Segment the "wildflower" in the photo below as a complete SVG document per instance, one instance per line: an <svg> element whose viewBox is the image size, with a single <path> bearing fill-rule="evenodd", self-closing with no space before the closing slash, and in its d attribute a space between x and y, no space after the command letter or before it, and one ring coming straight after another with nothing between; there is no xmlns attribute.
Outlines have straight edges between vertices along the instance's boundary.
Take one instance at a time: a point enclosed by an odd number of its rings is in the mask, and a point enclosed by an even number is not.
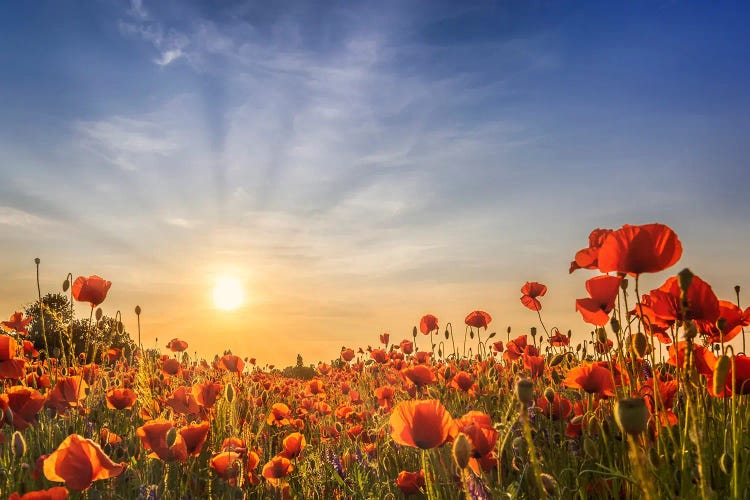
<svg viewBox="0 0 750 500"><path fill-rule="evenodd" d="M68 489L62 486L58 486L43 490L31 491L21 495L17 492L12 493L8 498L8 500L64 500L68 498Z"/></svg>
<svg viewBox="0 0 750 500"><path fill-rule="evenodd" d="M204 421L199 423L190 424L179 429L179 433L185 444L188 456L198 456L200 453L207 438L210 427L209 422Z"/></svg>
<svg viewBox="0 0 750 500"><path fill-rule="evenodd" d="M576 299L576 310L580 312L585 322L599 326L605 326L609 321L609 314L614 308L616 299L620 290L621 278L607 275L602 275L590 279L586 281L586 288L589 294L589 298Z"/></svg>
<svg viewBox="0 0 750 500"><path fill-rule="evenodd" d="M422 317L420 321L420 332L427 335L436 330L439 329L438 322L438 318L431 314L427 314Z"/></svg>
<svg viewBox="0 0 750 500"><path fill-rule="evenodd" d="M615 396L612 374L608 369L597 365L589 364L584 362L581 365L570 370L562 384L567 387L582 389L586 392L592 394L598 394L602 396Z"/></svg>
<svg viewBox="0 0 750 500"><path fill-rule="evenodd" d="M181 352L185 351L188 347L188 343L186 341L174 338L165 346L173 352Z"/></svg>
<svg viewBox="0 0 750 500"><path fill-rule="evenodd" d="M424 470L420 470L417 472L401 471L398 475L395 483L401 492L405 495L419 494L421 490L425 485Z"/></svg>
<svg viewBox="0 0 750 500"><path fill-rule="evenodd" d="M667 269L676 263L682 255L682 246L675 232L667 226L655 223L635 226L626 225L608 235L600 247L598 255L598 266L602 273L614 272L625 273L635 276L645 272L650 273L658 272Z"/></svg>
<svg viewBox="0 0 750 500"><path fill-rule="evenodd" d="M158 458L165 461L184 461L187 456L187 446L181 434L175 433L173 443L168 443L168 433L174 429L173 423L164 419L156 419L148 422L142 426L136 429L136 434L139 438L143 447L147 450L152 452L149 456L152 458Z"/></svg>
<svg viewBox="0 0 750 500"><path fill-rule="evenodd" d="M283 441L283 450L280 455L289 459L293 459L299 456L299 455L306 446L306 440L303 434L298 432L294 432L285 437Z"/></svg>
<svg viewBox="0 0 750 500"><path fill-rule="evenodd" d="M244 361L240 357L230 354L226 354L219 359L218 363L218 367L227 371L234 373L241 373L244 368Z"/></svg>
<svg viewBox="0 0 750 500"><path fill-rule="evenodd" d="M524 306L534 311L540 311L542 307L540 302L537 297L546 295L547 287L544 285L537 282L526 282L521 289L522 296L520 299Z"/></svg>
<svg viewBox="0 0 750 500"><path fill-rule="evenodd" d="M599 251L606 238L614 230L608 229L601 229L597 228L592 231L589 236L589 247L583 249L578 251L570 265L569 274L578 269L598 269L598 259Z"/></svg>
<svg viewBox="0 0 750 500"><path fill-rule="evenodd" d="M0 322L0 326L4 330L10 332L15 332L19 334L24 336L28 334L28 326L32 320L32 317L23 318L23 312L16 312L12 315L11 315L9 320Z"/></svg>
<svg viewBox="0 0 750 500"><path fill-rule="evenodd" d="M6 361L14 359L16 356L17 348L17 344L16 340L12 337L8 335L0 335L0 361Z"/></svg>
<svg viewBox="0 0 750 500"><path fill-rule="evenodd" d="M391 434L394 441L399 444L424 449L434 448L440 446L446 442L455 429L455 424L449 413L438 400L415 400L400 402L394 409L390 418Z"/></svg>
<svg viewBox="0 0 750 500"><path fill-rule="evenodd" d="M124 463L116 464L108 457L96 443L77 434L71 434L63 441L57 449L44 460L44 474L48 480L58 482L65 482L67 487L76 491L82 491L90 487L94 481L118 476L127 468Z"/></svg>
<svg viewBox="0 0 750 500"><path fill-rule="evenodd" d="M0 408L6 412L6 418L17 430L23 430L27 428L35 421L38 414L44 406L45 402L45 397L36 390L22 386L13 386L5 389L5 393L0 394Z"/></svg>
<svg viewBox="0 0 750 500"><path fill-rule="evenodd" d="M486 329L488 325L492 320L491 316L486 312L479 310L475 310L468 315L465 319L465 324L471 327L478 328L476 329L482 328Z"/></svg>
<svg viewBox="0 0 750 500"><path fill-rule="evenodd" d="M107 408L120 410L125 409L131 409L137 400L137 395L132 389L126 388L113 388L106 394Z"/></svg>
<svg viewBox="0 0 750 500"><path fill-rule="evenodd" d="M289 459L283 456L277 455L264 465L262 471L262 476L266 478L272 485L277 486L281 484L281 480L288 475L294 470L294 467Z"/></svg>
<svg viewBox="0 0 750 500"><path fill-rule="evenodd" d="M105 299L112 283L95 275L88 277L79 276L74 282L72 288L72 295L75 300L81 302L89 302L92 308L101 304Z"/></svg>

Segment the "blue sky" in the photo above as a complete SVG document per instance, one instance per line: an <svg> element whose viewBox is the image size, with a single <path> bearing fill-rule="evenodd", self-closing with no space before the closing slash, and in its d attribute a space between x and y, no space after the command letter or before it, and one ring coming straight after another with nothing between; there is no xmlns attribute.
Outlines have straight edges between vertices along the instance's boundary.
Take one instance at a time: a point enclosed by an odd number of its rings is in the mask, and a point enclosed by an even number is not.
<svg viewBox="0 0 750 500"><path fill-rule="evenodd" d="M750 284L747 264L750 158L748 6L744 3L664 2L222 2L102 1L92 2L11 2L0 5L0 68L0 227L4 233L0 306L8 311L34 298L33 257L43 258L43 287L55 291L66 274L101 274L114 282L107 307L129 311L140 302L149 337L181 335L206 354L218 349L208 332L220 331L236 351L282 362L299 350L324 359L334 356L340 346L373 343L381 330L406 335L424 312L458 324L475 307L492 312L499 331L510 325L521 333L536 320L518 303L518 289L527 279L545 282L550 288L544 311L548 322L584 334L588 329L574 313L574 298L585 295L583 274L567 276L567 264L593 228L659 221L674 227L686 247L682 262L711 283L721 298L730 298L734 284ZM251 299L242 311L219 318L207 298L212 281L223 273L245 280ZM283 337L271 350L263 339Z"/></svg>

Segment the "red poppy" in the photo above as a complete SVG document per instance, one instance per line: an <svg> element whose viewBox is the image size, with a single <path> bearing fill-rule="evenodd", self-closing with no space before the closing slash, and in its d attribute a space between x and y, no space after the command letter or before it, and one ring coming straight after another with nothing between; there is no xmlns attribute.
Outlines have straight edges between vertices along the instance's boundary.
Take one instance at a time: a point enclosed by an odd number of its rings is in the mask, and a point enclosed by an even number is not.
<svg viewBox="0 0 750 500"><path fill-rule="evenodd" d="M52 408L60 412L68 409L72 407L78 407L85 398L87 394L88 385L81 376L76 376L64 377L62 376L58 378L54 387L47 397L46 406Z"/></svg>
<svg viewBox="0 0 750 500"><path fill-rule="evenodd" d="M537 405L540 409L541 413L552 420L564 420L568 418L572 412L572 403L567 399L559 395L559 393L555 392L553 397L553 401L551 402L544 396L539 397L537 400Z"/></svg>
<svg viewBox="0 0 750 500"><path fill-rule="evenodd" d="M456 426L450 414L438 400L410 400L399 403L394 409L390 417L391 437L397 444L425 449L435 448L444 444L455 431Z"/></svg>
<svg viewBox="0 0 750 500"><path fill-rule="evenodd" d="M586 288L590 297L576 300L576 310L581 313L585 322L599 326L605 326L609 321L609 314L614 308L616 299L618 295L622 278L606 275L602 275L590 279L586 281Z"/></svg>
<svg viewBox="0 0 750 500"><path fill-rule="evenodd" d="M297 458L302 451L306 446L306 440L303 434L298 432L294 432L285 437L283 441L283 451L279 454L289 459Z"/></svg>
<svg viewBox="0 0 750 500"><path fill-rule="evenodd" d="M188 347L188 343L185 341L178 338L174 338L165 346L173 352L181 352L185 351Z"/></svg>
<svg viewBox="0 0 750 500"><path fill-rule="evenodd" d="M431 333L439 328L438 323L438 318L431 314L427 314L422 317L420 321L420 332L426 335Z"/></svg>
<svg viewBox="0 0 750 500"><path fill-rule="evenodd" d="M626 225L608 235L599 250L598 257L598 266L602 273L614 272L625 273L635 276L645 272L652 273L664 270L675 264L682 255L682 246L676 234L672 229L665 225L654 223L643 225Z"/></svg>
<svg viewBox="0 0 750 500"><path fill-rule="evenodd" d="M101 304L105 299L112 283L96 275L88 277L79 276L72 285L72 295L75 300L81 302L89 302L92 308Z"/></svg>
<svg viewBox="0 0 750 500"><path fill-rule="evenodd" d="M16 340L12 337L8 335L0 335L0 361L7 361L15 358L17 350L17 344Z"/></svg>
<svg viewBox="0 0 750 500"><path fill-rule="evenodd" d="M136 429L136 434L140 440L143 447L147 450L152 452L149 457L154 458L158 458L165 461L184 461L188 454L186 444L182 435L178 432L172 446L168 446L167 439L167 435L174 426L172 422L165 419L160 418L148 422L142 426Z"/></svg>
<svg viewBox="0 0 750 500"><path fill-rule="evenodd" d="M497 442L498 436L498 432L493 426L489 415L480 411L470 411L457 420L457 432L465 434L472 446L471 457L478 458L487 455L493 450Z"/></svg>
<svg viewBox="0 0 750 500"><path fill-rule="evenodd" d="M199 404L194 397L192 393L192 388L184 386L181 386L174 390L166 399L165 404L173 409L176 413L188 415L193 415L200 412L200 408Z"/></svg>
<svg viewBox="0 0 750 500"><path fill-rule="evenodd" d="M452 379L447 386L464 392L468 392L474 388L475 388L474 380L470 374L464 371L459 371Z"/></svg>
<svg viewBox="0 0 750 500"><path fill-rule="evenodd" d="M528 335L521 335L512 340L507 343L503 357L507 361L514 361L525 354L535 356L539 355L538 349L534 346L527 343Z"/></svg>
<svg viewBox="0 0 750 500"><path fill-rule="evenodd" d="M433 370L427 366L422 364L411 366L402 370L401 373L418 387L421 387L433 383L436 379Z"/></svg>
<svg viewBox="0 0 750 500"><path fill-rule="evenodd" d="M540 311L542 307L541 303L537 298L546 294L547 290L546 286L537 282L526 282L524 286L521 289L522 296L520 299L523 305L528 308L535 311Z"/></svg>
<svg viewBox="0 0 750 500"><path fill-rule="evenodd" d="M470 313L465 319L465 324L471 327L480 328L486 328L492 319L488 313L484 311L477 310Z"/></svg>
<svg viewBox="0 0 750 500"><path fill-rule="evenodd" d="M570 370L562 384L567 387L581 389L590 394L598 394L601 396L615 396L614 385L612 374L608 369L594 364L590 364L583 362L581 365Z"/></svg>
<svg viewBox="0 0 750 500"><path fill-rule="evenodd" d="M137 400L137 395L132 389L126 388L113 388L106 394L107 408L120 410L125 409L131 409Z"/></svg>
<svg viewBox="0 0 750 500"><path fill-rule="evenodd" d="M693 344L692 347L693 359L693 363L698 373L712 378L717 359L715 355L707 348L701 345ZM679 341L677 349L677 355L675 355L675 345L670 345L668 350L669 354L668 363L676 366L679 359L679 365L683 370L685 367L685 362L687 347L687 341Z"/></svg>
<svg viewBox="0 0 750 500"><path fill-rule="evenodd" d="M218 362L218 366L223 369L230 372L235 373L241 373L244 368L244 362L239 356L228 354L221 357Z"/></svg>
<svg viewBox="0 0 750 500"><path fill-rule="evenodd" d="M609 338L602 342L598 340L594 341L594 348L595 352L602 355L610 352L613 347L613 341Z"/></svg>
<svg viewBox="0 0 750 500"><path fill-rule="evenodd" d="M188 456L197 456L199 455L206 440L210 427L210 423L204 420L203 422L191 424L183 427L178 431L185 444Z"/></svg>
<svg viewBox="0 0 750 500"><path fill-rule="evenodd" d="M610 229L601 229L597 228L592 231L589 236L589 247L578 251L570 265L569 274L578 269L598 269L598 258L599 250L607 236L614 231Z"/></svg>
<svg viewBox="0 0 750 500"><path fill-rule="evenodd" d="M718 343L722 341L727 342L731 340L741 332L743 327L750 325L750 306L743 311L733 303L728 301L719 300L719 319L724 321L716 321L723 326L720 330L718 325L705 324L702 333L707 334L707 343Z"/></svg>
<svg viewBox="0 0 750 500"><path fill-rule="evenodd" d="M414 353L413 352L414 346L413 341L412 341L405 339L400 342L399 346L401 350L402 353L406 355Z"/></svg>
<svg viewBox="0 0 750 500"><path fill-rule="evenodd" d="M48 489L28 492L22 495L16 492L12 493L8 498L8 500L64 500L68 498L69 493L66 487L58 486Z"/></svg>
<svg viewBox="0 0 750 500"><path fill-rule="evenodd" d="M392 407L393 403L393 399L395 395L395 389L390 386L383 386L375 389L374 394L377 400L379 406L388 409Z"/></svg>
<svg viewBox="0 0 750 500"><path fill-rule="evenodd" d="M289 459L283 456L277 455L264 465L262 472L262 476L266 478L272 485L277 486L281 483L282 479L291 473L294 469L294 467Z"/></svg>
<svg viewBox="0 0 750 500"><path fill-rule="evenodd" d="M501 341L497 341L492 344L493 351L498 353L502 353L504 350L504 343Z"/></svg>
<svg viewBox="0 0 750 500"><path fill-rule="evenodd" d="M279 427L290 424L291 410L286 404L282 403L275 403L272 407L266 421L267 425L273 425Z"/></svg>
<svg viewBox="0 0 750 500"><path fill-rule="evenodd" d="M236 485L237 479L240 474L242 466L242 457L238 452L232 451L223 451L211 457L209 464L210 466L219 477L227 481L232 485Z"/></svg>
<svg viewBox="0 0 750 500"><path fill-rule="evenodd" d="M639 303L636 303L634 310L628 313L640 318L645 330L664 344L668 344L673 341L667 333L670 327L674 324L674 320L667 320L657 316L652 307L652 296L644 294Z"/></svg>
<svg viewBox="0 0 750 500"><path fill-rule="evenodd" d="M89 488L94 481L115 477L122 473L126 467L125 463L116 464L103 452L99 445L90 440L76 434L71 434L63 441L57 449L44 460L44 474L48 480L56 482L65 482L67 487L76 491L81 491Z"/></svg>
<svg viewBox="0 0 750 500"><path fill-rule="evenodd" d="M694 276L687 291L687 302L688 306L685 319L694 320L701 331L711 331L719 317L720 313L719 302L711 287L704 281L697 276ZM659 288L651 291L651 307L658 320L664 322L672 322L682 318L681 291L678 277L671 277Z"/></svg>
<svg viewBox="0 0 750 500"><path fill-rule="evenodd" d="M211 381L207 381L202 383L197 383L192 386L191 391L193 396L198 403L205 408L212 408L223 391L223 385Z"/></svg>
<svg viewBox="0 0 750 500"><path fill-rule="evenodd" d="M425 485L425 478L423 469L416 472L402 471L397 475L396 484L400 491L405 495L410 495L419 494Z"/></svg>
<svg viewBox="0 0 750 500"><path fill-rule="evenodd" d="M724 385L718 394L713 393L713 372L708 377L707 386L711 394L718 397L729 397L732 393L734 383L734 393L738 395L745 395L750 394L750 358L743 354L733 356L734 370L731 365Z"/></svg>
<svg viewBox="0 0 750 500"><path fill-rule="evenodd" d="M557 327L552 327L552 334L549 338L549 341L552 346L558 347L565 346L569 345L570 341L569 336L561 333Z"/></svg>
<svg viewBox="0 0 750 500"><path fill-rule="evenodd" d="M543 375L545 366L545 358L541 356L523 355L524 364L524 368L529 370L531 378L537 378Z"/></svg>
<svg viewBox="0 0 750 500"><path fill-rule="evenodd" d="M36 417L44 406L45 402L45 397L35 389L22 386L13 386L5 389L4 393L0 395L0 409L4 408L11 411L12 417L12 422L14 427L19 430L23 430L27 428L36 421Z"/></svg>
<svg viewBox="0 0 750 500"><path fill-rule="evenodd" d="M23 312L16 312L12 315L11 315L9 320L0 322L2 329L9 332L15 332L19 334L24 336L28 334L28 326L32 320L32 317L23 318Z"/></svg>
<svg viewBox="0 0 750 500"><path fill-rule="evenodd" d="M165 375L176 376L182 376L182 367L180 363L177 359L171 358L167 358L162 360L162 371Z"/></svg>
<svg viewBox="0 0 750 500"><path fill-rule="evenodd" d="M382 349L375 349L371 351L370 355L372 359L381 364L387 363L388 359L387 353Z"/></svg>
<svg viewBox="0 0 750 500"><path fill-rule="evenodd" d="M349 348L342 348L342 350L340 356L343 361L348 362L352 360L355 356L355 353L353 349Z"/></svg>

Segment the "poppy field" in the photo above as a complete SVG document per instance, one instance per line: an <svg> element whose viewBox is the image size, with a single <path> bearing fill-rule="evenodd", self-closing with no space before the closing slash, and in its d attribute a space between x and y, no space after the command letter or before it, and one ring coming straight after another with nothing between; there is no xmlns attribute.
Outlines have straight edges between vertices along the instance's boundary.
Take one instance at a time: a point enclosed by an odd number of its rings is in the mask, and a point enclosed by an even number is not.
<svg viewBox="0 0 750 500"><path fill-rule="evenodd" d="M518 307L533 310L537 324L521 332L495 326L490 311L470 311L463 320L448 322L437 313L424 315L406 339L383 333L368 346L348 345L318 364L314 374L289 373L227 351L209 360L189 356L190 339L173 338L161 351L143 348L137 329L129 348L114 347L106 336L87 336L81 351L71 342L47 338L44 320L7 310L0 340L0 498L35 499L372 498L480 499L497 498L747 498L750 487L750 360L745 353L745 330L750 324L750 307L742 309L739 285L732 296L719 297L699 275L678 266L683 247L673 228L655 223L592 231L587 246L576 253L567 271L580 277L580 296L569 299L590 333L578 340L566 328L546 326L543 315L546 285L536 282L521 283ZM111 282L94 275L65 279L62 288L91 331L97 328ZM652 281L650 273L674 271L664 283ZM36 320L43 340L30 341L29 330Z"/></svg>

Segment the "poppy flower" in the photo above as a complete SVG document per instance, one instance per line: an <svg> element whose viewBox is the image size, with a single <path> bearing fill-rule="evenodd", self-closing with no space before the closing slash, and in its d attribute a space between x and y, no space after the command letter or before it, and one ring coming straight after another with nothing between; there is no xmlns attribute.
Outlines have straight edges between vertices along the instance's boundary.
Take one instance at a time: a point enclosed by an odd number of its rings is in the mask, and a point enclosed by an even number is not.
<svg viewBox="0 0 750 500"><path fill-rule="evenodd" d="M262 471L262 476L268 480L272 485L277 486L280 484L282 479L291 473L294 469L294 467L289 459L283 456L277 455L264 465Z"/></svg>
<svg viewBox="0 0 750 500"><path fill-rule="evenodd" d="M383 386L375 389L374 394L377 400L379 406L388 409L392 407L393 403L393 399L395 395L395 389L390 386Z"/></svg>
<svg viewBox="0 0 750 500"><path fill-rule="evenodd" d="M715 355L707 348L701 345L692 344L693 359L693 363L698 373L712 378L717 359ZM676 350L674 345L670 345L668 350L669 354L668 364L676 366L679 361L680 368L684 369L686 361L687 341L679 341Z"/></svg>
<svg viewBox="0 0 750 500"><path fill-rule="evenodd" d="M387 346L389 342L389 337L390 337L389 333L382 333L384 334L380 334L380 341L382 344Z"/></svg>
<svg viewBox="0 0 750 500"><path fill-rule="evenodd" d="M436 380L433 370L423 364L413 365L402 370L401 373L418 387L422 387L432 383Z"/></svg>
<svg viewBox="0 0 750 500"><path fill-rule="evenodd" d="M567 419L572 412L572 403L567 399L555 392L551 402L544 396L540 396L537 400L537 407L539 407L541 413L552 420L558 421Z"/></svg>
<svg viewBox="0 0 750 500"><path fill-rule="evenodd" d="M720 307L719 302L710 285L697 276L693 276L691 283L687 291L686 297L688 306L685 319L695 321L701 331L710 331L714 326L720 315ZM671 277L659 288L650 292L651 302L651 307L658 320L664 322L672 322L683 318L681 299L681 291L678 277Z"/></svg>
<svg viewBox="0 0 750 500"><path fill-rule="evenodd" d="M355 353L353 349L349 348L342 348L342 350L340 356L343 361L348 362L352 360L355 356Z"/></svg>
<svg viewBox="0 0 750 500"><path fill-rule="evenodd" d="M414 346L413 341L405 339L400 342L399 347L400 348L402 353L406 355L414 353L413 352Z"/></svg>
<svg viewBox="0 0 750 500"><path fill-rule="evenodd" d="M584 362L579 366L572 369L568 372L562 384L567 387L581 389L590 394L597 394L601 396L614 396L614 384L612 374L608 369L594 364L589 364Z"/></svg>
<svg viewBox="0 0 750 500"><path fill-rule="evenodd" d="M132 389L126 388L113 388L106 394L107 408L120 410L125 409L131 409L137 400L137 395Z"/></svg>
<svg viewBox="0 0 750 500"><path fill-rule="evenodd" d="M450 387L460 391L467 392L474 388L474 381L471 375L464 371L460 371L452 378L448 384L448 387Z"/></svg>
<svg viewBox="0 0 750 500"><path fill-rule="evenodd" d="M706 341L709 343L718 343L722 341L727 342L733 339L741 332L743 327L750 325L750 306L743 311L733 303L728 301L719 300L719 317L721 321L717 321L717 324L721 324L721 329L716 325L706 325L701 332L707 336Z"/></svg>
<svg viewBox="0 0 750 500"><path fill-rule="evenodd" d="M489 454L494 448L497 442L498 436L498 432L493 426L489 415L480 411L470 411L457 420L457 431L466 435L472 447L471 454L472 458L478 458Z"/></svg>
<svg viewBox="0 0 750 500"><path fill-rule="evenodd" d="M299 456L299 455L306 446L306 440L303 434L298 432L294 432L285 437L283 441L283 451L279 454L289 459L293 459Z"/></svg>
<svg viewBox="0 0 750 500"><path fill-rule="evenodd" d="M177 359L172 358L162 359L162 371L165 375L174 376L182 376L182 367L180 363Z"/></svg>
<svg viewBox="0 0 750 500"><path fill-rule="evenodd" d="M431 314L427 314L422 317L420 321L420 332L427 335L439 328L438 323L438 318Z"/></svg>
<svg viewBox="0 0 750 500"><path fill-rule="evenodd" d="M89 302L92 308L98 306L105 300L112 283L96 275L88 277L79 276L72 285L72 295L75 300L81 302Z"/></svg>
<svg viewBox="0 0 750 500"><path fill-rule="evenodd" d="M732 393L734 383L734 393L737 395L743 395L750 394L750 358L742 354L734 355L733 361L734 365L734 369L730 366L725 383L718 394L713 392L713 371L708 377L708 385L709 391L713 396L722 397L729 397Z"/></svg>
<svg viewBox="0 0 750 500"><path fill-rule="evenodd" d="M0 335L0 361L6 361L16 358L17 346L18 344L14 338L8 335Z"/></svg>
<svg viewBox="0 0 750 500"><path fill-rule="evenodd" d="M570 265L569 274L578 269L598 269L598 258L599 250L607 236L614 231L610 229L603 229L597 228L592 231L589 236L589 247L579 250Z"/></svg>
<svg viewBox="0 0 750 500"><path fill-rule="evenodd" d="M181 352L185 351L188 347L188 343L185 341L178 338L174 338L165 346L173 352Z"/></svg>
<svg viewBox="0 0 750 500"><path fill-rule="evenodd" d="M210 427L210 423L206 421L198 423L190 424L179 429L179 434L184 442L188 456L198 456L200 453L207 438Z"/></svg>
<svg viewBox="0 0 750 500"><path fill-rule="evenodd" d="M242 466L242 458L240 454L234 451L223 451L211 457L209 464L212 470L221 478L228 482L232 485L236 485L237 479L240 473Z"/></svg>
<svg viewBox="0 0 750 500"><path fill-rule="evenodd" d="M82 491L90 487L94 481L115 477L121 474L127 466L123 463L116 464L108 457L96 443L77 434L71 434L63 441L57 449L44 460L44 474L47 479L54 482L65 482L67 487L76 491Z"/></svg>
<svg viewBox="0 0 750 500"><path fill-rule="evenodd" d="M19 334L24 336L28 334L28 326L32 320L32 317L23 318L23 312L16 312L12 315L11 315L9 320L0 322L2 329L9 332L15 332Z"/></svg>
<svg viewBox="0 0 750 500"><path fill-rule="evenodd" d="M612 272L625 273L635 276L646 272L651 273L662 271L674 265L680 258L682 254L682 245L675 232L666 225L654 223L643 225L626 225L608 235L599 249L598 258L598 266L601 272L606 273Z"/></svg>
<svg viewBox="0 0 750 500"><path fill-rule="evenodd" d="M405 495L410 495L419 494L425 485L425 478L423 469L416 472L402 471L397 475L396 484L400 491Z"/></svg>
<svg viewBox="0 0 750 500"><path fill-rule="evenodd" d="M28 492L22 495L16 492L12 493L8 498L8 500L64 500L68 498L69 493L66 487L58 486L48 489Z"/></svg>
<svg viewBox="0 0 750 500"><path fill-rule="evenodd" d="M191 392L198 404L206 408L212 408L223 391L223 385L211 381L207 381L202 383L197 383L192 386Z"/></svg>
<svg viewBox="0 0 750 500"><path fill-rule="evenodd" d="M543 375L545 366L545 357L540 356L523 355L524 364L524 368L529 370L531 378L537 378Z"/></svg>
<svg viewBox="0 0 750 500"><path fill-rule="evenodd" d="M507 361L514 361L525 354L537 356L539 353L535 346L527 344L528 335L521 335L510 341L506 344L503 358Z"/></svg>
<svg viewBox="0 0 750 500"><path fill-rule="evenodd" d="M279 427L290 424L290 420L291 412L290 408L284 403L275 403L272 407L266 421L267 425L273 425Z"/></svg>
<svg viewBox="0 0 750 500"><path fill-rule="evenodd" d="M485 311L475 310L468 315L465 319L465 324L471 327L478 328L484 328L486 329L488 325L492 320L491 316Z"/></svg>
<svg viewBox="0 0 750 500"><path fill-rule="evenodd" d="M165 404L173 409L177 413L187 415L196 414L200 412L200 407L192 393L192 388L181 386L174 390L166 399Z"/></svg>
<svg viewBox="0 0 750 500"><path fill-rule="evenodd" d="M503 341L497 341L492 344L493 351L498 353L502 353L504 350L504 345Z"/></svg>
<svg viewBox="0 0 750 500"><path fill-rule="evenodd" d="M218 365L220 368L233 373L241 373L244 369L244 362L239 356L228 354L221 357L218 362Z"/></svg>
<svg viewBox="0 0 750 500"><path fill-rule="evenodd" d="M526 282L521 289L522 296L520 299L523 305L528 308L535 311L540 311L542 307L540 302L537 298L546 294L547 290L546 286L537 282Z"/></svg>
<svg viewBox="0 0 750 500"><path fill-rule="evenodd" d="M86 396L89 385L83 380L82 376L70 376L66 377L62 376L57 378L56 384L52 390L47 396L46 407L53 408L59 412L66 410L72 407L78 407Z"/></svg>
<svg viewBox="0 0 750 500"><path fill-rule="evenodd" d="M585 322L599 326L605 326L609 321L609 315L615 306L615 301L619 293L621 281L621 277L602 275L590 279L586 281L586 288L589 294L589 298L576 299L576 310L580 312Z"/></svg>
<svg viewBox="0 0 750 500"><path fill-rule="evenodd" d="M394 409L389 420L391 428L391 437L397 444L424 449L430 449L440 446L446 442L455 430L456 426L450 414L438 400L410 400L399 403Z"/></svg>
<svg viewBox="0 0 750 500"><path fill-rule="evenodd" d="M388 356L385 350L381 349L375 349L370 352L370 357L376 362L381 364L385 364L388 360Z"/></svg>
<svg viewBox="0 0 750 500"><path fill-rule="evenodd" d="M167 442L167 435L174 426L172 422L165 419L159 418L148 422L142 426L136 429L136 434L140 440L142 445L147 451L151 451L150 458L158 458L164 461L184 461L188 454L186 444L182 436L178 431L174 442L170 448Z"/></svg>
<svg viewBox="0 0 750 500"><path fill-rule="evenodd" d="M14 427L19 430L24 430L34 423L38 414L44 406L45 402L45 397L35 389L22 386L13 386L5 389L4 393L0 395L0 408L9 409L12 414L12 422Z"/></svg>
<svg viewBox="0 0 750 500"><path fill-rule="evenodd" d="M559 347L564 346L568 346L570 342L570 338L566 335L561 333L557 327L552 327L552 334L549 338L549 341L552 346Z"/></svg>

